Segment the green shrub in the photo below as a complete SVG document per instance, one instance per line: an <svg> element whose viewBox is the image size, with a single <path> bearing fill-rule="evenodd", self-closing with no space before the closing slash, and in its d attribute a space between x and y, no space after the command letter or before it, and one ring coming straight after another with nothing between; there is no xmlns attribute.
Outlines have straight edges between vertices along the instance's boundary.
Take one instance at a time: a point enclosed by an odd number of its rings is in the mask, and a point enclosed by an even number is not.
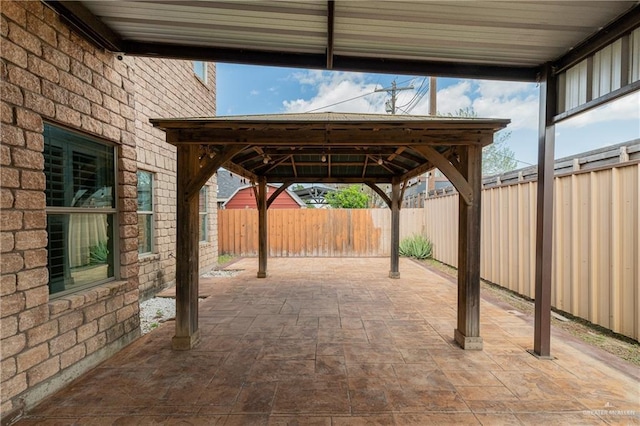
<svg viewBox="0 0 640 426"><path fill-rule="evenodd" d="M419 259L425 259L431 257L432 251L432 244L429 239L421 235L414 235L404 239L400 243L399 248L399 252L401 256Z"/></svg>
<svg viewBox="0 0 640 426"><path fill-rule="evenodd" d="M107 246L107 241L100 241L97 245L90 247L89 260L92 265L102 264L106 264L108 260L108 256L109 252Z"/></svg>

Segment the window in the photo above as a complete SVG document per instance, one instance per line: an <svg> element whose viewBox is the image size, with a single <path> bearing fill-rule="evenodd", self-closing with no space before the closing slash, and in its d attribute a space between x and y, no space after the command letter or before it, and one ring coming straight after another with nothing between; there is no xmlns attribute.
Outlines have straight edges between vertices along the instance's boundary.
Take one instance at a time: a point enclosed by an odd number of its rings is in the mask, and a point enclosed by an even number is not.
<svg viewBox="0 0 640 426"><path fill-rule="evenodd" d="M208 241L208 198L207 187L203 186L200 191L199 196L199 224L200 226L199 239L202 243Z"/></svg>
<svg viewBox="0 0 640 426"><path fill-rule="evenodd" d="M137 188L138 196L137 200L138 220L138 254L147 254L153 252L153 174L145 171L137 171L138 183Z"/></svg>
<svg viewBox="0 0 640 426"><path fill-rule="evenodd" d="M193 70L195 74L202 82L206 84L207 82L207 63L202 61L193 61Z"/></svg>
<svg viewBox="0 0 640 426"><path fill-rule="evenodd" d="M115 255L114 251L116 210L114 193L115 183L115 160L114 147L100 142L96 139L45 123L44 130L44 152L45 166L48 245L49 293L58 295L65 294L88 286L102 283L115 278Z"/></svg>

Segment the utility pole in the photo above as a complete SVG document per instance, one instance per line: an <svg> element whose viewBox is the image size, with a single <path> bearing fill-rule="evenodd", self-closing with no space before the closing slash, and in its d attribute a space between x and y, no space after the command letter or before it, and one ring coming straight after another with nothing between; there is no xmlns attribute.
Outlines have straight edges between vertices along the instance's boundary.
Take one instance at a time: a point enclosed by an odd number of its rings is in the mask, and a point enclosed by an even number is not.
<svg viewBox="0 0 640 426"><path fill-rule="evenodd" d="M437 115L437 81L436 77L430 77L429 89L430 93L429 110L429 115L433 116Z"/></svg>
<svg viewBox="0 0 640 426"><path fill-rule="evenodd" d="M386 101L385 106L386 112L395 115L396 111L397 92L404 90L410 90L414 88L412 85L405 87L397 87L395 79L389 88L376 89L374 92L381 92L386 91L391 95L391 99Z"/></svg>

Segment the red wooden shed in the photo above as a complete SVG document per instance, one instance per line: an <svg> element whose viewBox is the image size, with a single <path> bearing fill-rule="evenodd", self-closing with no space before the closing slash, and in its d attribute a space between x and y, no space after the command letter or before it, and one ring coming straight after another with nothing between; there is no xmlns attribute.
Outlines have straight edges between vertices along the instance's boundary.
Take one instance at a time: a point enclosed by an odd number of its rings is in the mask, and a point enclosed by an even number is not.
<svg viewBox="0 0 640 426"><path fill-rule="evenodd" d="M256 201L255 192L251 185L247 185L238 188L221 207L224 209L257 209L257 205ZM274 202L270 205L269 209L293 209L306 208L306 204L294 193L291 192L287 189L278 195ZM267 198L278 189L278 185L267 185Z"/></svg>

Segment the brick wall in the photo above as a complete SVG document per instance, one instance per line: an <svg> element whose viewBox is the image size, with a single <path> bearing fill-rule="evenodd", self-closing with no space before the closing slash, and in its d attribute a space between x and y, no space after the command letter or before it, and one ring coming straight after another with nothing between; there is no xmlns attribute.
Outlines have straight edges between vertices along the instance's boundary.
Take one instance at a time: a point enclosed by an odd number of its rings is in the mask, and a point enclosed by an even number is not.
<svg viewBox="0 0 640 426"><path fill-rule="evenodd" d="M152 254L140 256L140 284L141 296L143 300L151 296L164 287L175 283L176 209L176 148L165 142L165 133L153 127L149 122L150 118L215 116L215 64L207 64L207 83L202 82L194 73L192 61L165 60L139 57L135 59L135 117L138 165L139 169L153 172L155 188L154 201L155 216L154 249ZM201 270L208 270L217 263L217 250L216 199L217 185L214 177L207 183L209 198L209 237L207 242L200 243L200 262Z"/></svg>
<svg viewBox="0 0 640 426"><path fill-rule="evenodd" d="M137 159L136 140L140 117L136 111L136 60L132 58L117 59L113 54L97 49L62 23L56 14L38 1L21 2L2 0L0 30L2 38L0 70L1 89L0 200L0 246L1 252L0 291L1 411L3 423L109 356L139 336L139 268L137 246ZM118 280L62 297L50 298L48 289L46 213L43 124L44 120L79 130L115 144L117 148L117 196L119 232ZM169 184L164 190L168 199L172 188ZM173 167L166 158L164 168Z"/></svg>

